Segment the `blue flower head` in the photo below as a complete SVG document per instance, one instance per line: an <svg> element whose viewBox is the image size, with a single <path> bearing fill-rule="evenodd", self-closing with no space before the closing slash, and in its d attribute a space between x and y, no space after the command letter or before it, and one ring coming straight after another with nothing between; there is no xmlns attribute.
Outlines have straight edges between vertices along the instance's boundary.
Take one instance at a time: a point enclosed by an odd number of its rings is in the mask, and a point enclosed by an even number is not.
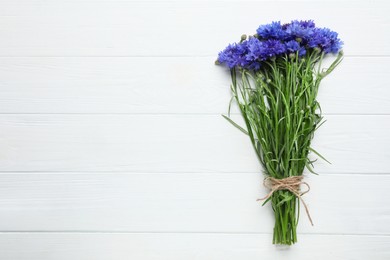
<svg viewBox="0 0 390 260"><path fill-rule="evenodd" d="M219 53L218 58L218 62L222 64L226 64L229 68L233 68L239 65L243 62L243 58L246 52L246 50L241 44L233 43L234 44L229 44L224 50Z"/></svg>
<svg viewBox="0 0 390 260"><path fill-rule="evenodd" d="M299 39L304 42L308 41L313 34L314 28L314 23L311 21L299 21L295 20L285 26L285 31L288 36L286 38L290 40L294 40Z"/></svg>
<svg viewBox="0 0 390 260"><path fill-rule="evenodd" d="M263 45L263 43L258 39L254 37L250 37L246 42L246 47L247 45L248 52L246 55L246 60L250 62L258 60L262 53L264 48Z"/></svg>
<svg viewBox="0 0 390 260"><path fill-rule="evenodd" d="M300 43L295 40L291 40L287 42L285 42L285 47L288 53L294 53L298 52L299 57L300 56L304 56L306 54L306 50L305 47L301 46Z"/></svg>
<svg viewBox="0 0 390 260"><path fill-rule="evenodd" d="M265 39L277 39L281 40L285 38L286 37L286 33L281 24L279 20L278 22L272 22L271 24L261 25L257 30L257 34L260 38Z"/></svg>
<svg viewBox="0 0 390 260"><path fill-rule="evenodd" d="M337 53L341 50L343 43L338 37L337 33L327 28L315 28L314 31L312 38L308 41L308 46L312 48L319 48L325 52L326 53Z"/></svg>
<svg viewBox="0 0 390 260"><path fill-rule="evenodd" d="M304 28L315 28L315 24L313 20L301 20L303 21L298 21L298 22L300 25L301 26Z"/></svg>
<svg viewBox="0 0 390 260"><path fill-rule="evenodd" d="M289 23L282 25L279 21L260 26L257 30L257 37L251 37L239 43L233 43L226 47L218 56L218 61L232 69L238 67L253 70L259 70L263 62L272 58L279 57L284 55L295 56L292 54L298 54L299 57L305 56L308 53L312 53L313 49L318 49L324 53L337 53L341 50L343 43L338 37L337 33L327 28L316 28L315 23L311 20L294 20Z"/></svg>
<svg viewBox="0 0 390 260"><path fill-rule="evenodd" d="M226 64L230 68L238 67L247 68L253 70L258 70L260 67L259 57L265 49L262 46L262 42L258 39L254 37L250 37L249 39L244 41L241 43L236 43L228 45L223 51L219 53L218 58L218 62L222 64Z"/></svg>
<svg viewBox="0 0 390 260"><path fill-rule="evenodd" d="M284 44L281 41L277 40L271 39L263 42L262 51L261 55L260 56L262 60L267 60L265 59L271 58L284 53L286 52L286 48Z"/></svg>

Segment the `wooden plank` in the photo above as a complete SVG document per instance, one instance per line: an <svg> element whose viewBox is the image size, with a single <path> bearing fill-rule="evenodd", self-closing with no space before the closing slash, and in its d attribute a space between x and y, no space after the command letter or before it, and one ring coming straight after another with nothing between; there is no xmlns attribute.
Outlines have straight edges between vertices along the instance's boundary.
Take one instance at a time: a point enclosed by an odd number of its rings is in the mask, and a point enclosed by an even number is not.
<svg viewBox="0 0 390 260"><path fill-rule="evenodd" d="M214 2L179 2L159 2L95 1L91 2L79 1L8 1L1 1L0 12L0 56L172 56L194 56L215 55L230 42L238 41L243 33L253 34L259 25L279 19L284 22L299 18L313 19L321 26L327 26L339 32L346 45L345 53L349 55L390 55L390 47L387 43L390 38L390 32L387 27L390 21L388 3L384 1L371 1L355 2L352 6L349 1L333 4L328 1L282 1L236 2L232 1ZM375 27L375 36L369 35ZM237 14L244 14L237 19ZM144 69L148 69L154 64L151 64ZM348 13L348 20L344 17Z"/></svg>
<svg viewBox="0 0 390 260"><path fill-rule="evenodd" d="M95 173L59 174L50 173L42 174L0 174L0 231L39 231L116 232L218 232L241 233L272 233L274 218L270 205L262 207L256 199L265 196L267 191L262 185L262 175L257 173L235 173L213 174L208 173L174 174L170 173L116 174L111 173L99 174ZM335 175L306 176L306 180L311 184L311 191L303 197L309 206L315 225L311 226L302 208L298 233L337 234L390 234L390 205L382 200L390 196L390 175Z"/></svg>
<svg viewBox="0 0 390 260"><path fill-rule="evenodd" d="M230 75L226 69L213 65L213 57L192 58L188 57L134 58L125 57L41 58L12 57L14 58L0 58L0 113L165 113L196 113L217 114L226 113L230 97ZM328 114L390 114L390 90L387 83L390 72L390 58L346 57L341 65L322 83L318 99L321 103L324 112ZM152 62L155 66L145 70Z"/></svg>
<svg viewBox="0 0 390 260"><path fill-rule="evenodd" d="M299 243L289 248L271 245L271 235L255 234L112 234L48 233L29 234L21 233L15 234L0 234L0 255L1 259L24 260L49 260L53 259L60 260L85 260L89 259L100 260L109 259L113 260L128 259L151 260L161 259L180 260L184 259L193 260L213 260L217 259L232 260L239 260L243 259L250 260L262 259L267 260L276 259L299 259L306 260L317 259L321 260L330 259L337 260L352 259L356 260L375 259L390 259L390 238L386 236L381 236L301 235Z"/></svg>
<svg viewBox="0 0 390 260"><path fill-rule="evenodd" d="M19 115L0 115L0 137L2 141L0 156L0 171L95 171L158 172L260 172L261 168L251 147L249 138L231 125L219 115ZM388 163L390 140L388 133L390 125L389 116L328 116L325 124L318 131L312 146L334 163L330 165L320 160L316 164L316 170L320 173L390 173L390 167ZM239 115L236 122L241 123Z"/></svg>

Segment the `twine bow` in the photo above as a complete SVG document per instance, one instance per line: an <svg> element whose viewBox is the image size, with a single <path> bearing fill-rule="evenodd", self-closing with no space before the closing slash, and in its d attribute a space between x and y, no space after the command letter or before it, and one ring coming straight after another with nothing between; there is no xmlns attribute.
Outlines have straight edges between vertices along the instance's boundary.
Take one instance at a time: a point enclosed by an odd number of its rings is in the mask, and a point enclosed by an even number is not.
<svg viewBox="0 0 390 260"><path fill-rule="evenodd" d="M304 205L306 213L309 219L312 226L313 226L313 222L311 217L307 206L305 202L302 198L303 195L310 191L310 187L308 183L303 181L303 176L293 176L281 179L278 179L271 177L264 178L263 185L271 190L270 191L264 198L257 199L257 201L267 200L267 199L271 197L274 192L280 190L287 190L294 194L302 203ZM303 192L300 191L300 186L301 184L306 186L307 190Z"/></svg>

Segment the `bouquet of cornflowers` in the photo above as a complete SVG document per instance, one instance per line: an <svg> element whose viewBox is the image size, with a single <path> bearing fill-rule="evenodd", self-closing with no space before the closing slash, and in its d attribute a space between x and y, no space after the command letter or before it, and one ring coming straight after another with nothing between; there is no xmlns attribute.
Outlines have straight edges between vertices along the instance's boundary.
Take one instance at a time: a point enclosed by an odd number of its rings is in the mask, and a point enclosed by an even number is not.
<svg viewBox="0 0 390 260"><path fill-rule="evenodd" d="M243 35L239 43L229 44L218 56L217 64L223 64L230 68L232 82L231 86L232 98L226 119L244 133L248 135L265 174L264 185L270 189L269 195L259 200L264 201L263 205L271 201L275 217L275 223L273 237L273 243L290 245L297 242L297 227L299 216L299 207L302 202L311 223L313 224L307 207L301 196L310 189L309 185L303 181L303 172L305 168L313 173L313 160L309 160L309 154L313 153L326 161L324 157L311 147L311 142L315 131L323 124L320 105L316 99L320 83L342 60L342 43L337 33L327 28L317 28L313 21L295 21L285 24L275 22L260 26L255 35L247 37ZM237 103L245 123L246 129L235 122L230 117L230 107L233 100ZM332 64L327 68L322 68L322 60L329 54L338 54ZM305 192L300 189L301 185L307 186Z"/></svg>

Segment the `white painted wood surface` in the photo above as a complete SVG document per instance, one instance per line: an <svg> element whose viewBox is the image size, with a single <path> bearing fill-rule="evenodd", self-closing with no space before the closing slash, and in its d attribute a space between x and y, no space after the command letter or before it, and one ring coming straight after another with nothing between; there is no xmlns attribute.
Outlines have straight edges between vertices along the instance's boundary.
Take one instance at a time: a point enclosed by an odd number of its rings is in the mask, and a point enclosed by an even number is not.
<svg viewBox="0 0 390 260"><path fill-rule="evenodd" d="M217 114L226 113L230 97L230 76L229 71L213 64L217 55L210 57L45 57L23 57L1 58L0 69L1 78L0 85L0 112L5 113L84 113L187 114ZM343 63L327 78L323 80L320 91L321 106L326 114L390 114L390 104L388 77L390 70L390 57L345 57ZM327 63L333 59L329 58Z"/></svg>
<svg viewBox="0 0 390 260"><path fill-rule="evenodd" d="M78 232L127 232L232 233L271 233L273 226L273 215L270 206L261 207L261 203L255 200L266 195L266 191L260 185L262 178L258 173L143 173L136 174L122 173L50 173L41 174L21 174L9 173L0 175L0 227L1 231ZM302 212L299 233L314 234L365 234L386 235L390 233L390 227L386 222L390 215L390 205L383 202L383 198L390 197L390 175L371 175L323 174L319 176L306 176L312 190L304 199L308 204L315 223L313 228L309 223L306 215Z"/></svg>
<svg viewBox="0 0 390 260"><path fill-rule="evenodd" d="M208 55L215 56L219 50L230 42L238 41L243 33L254 34L258 25L275 20L287 21L294 19L314 19L318 25L337 29L346 44L345 53L349 55L390 55L390 47L387 42L390 37L388 26L390 19L388 15L389 6L387 1L374 1L368 0L351 2L337 1L239 1L161 1L113 1L109 0L87 1L3 0L0 12L0 33L2 37L0 43L0 56L187 56L196 57Z"/></svg>
<svg viewBox="0 0 390 260"><path fill-rule="evenodd" d="M1 0L0 5L0 259L10 260L169 259L251 260L256 259L390 259L390 207L386 200L390 197L390 151L390 89L388 85L390 59L389 2L379 0L341 1L221 1L51 0ZM272 246L271 241L273 215L269 206L261 207L256 199L264 195L261 170L247 138L225 121L220 115L228 109L230 79L226 70L213 64L219 50L245 33L253 33L258 25L275 20L289 21L291 19L314 19L321 26L327 26L339 32L345 43L345 61L322 84L319 97L327 122L317 133L313 145L331 161L332 165L318 161L315 169L321 174L307 176L312 189L305 197L316 224L311 227L302 211L299 229L299 243L289 249Z"/></svg>
<svg viewBox="0 0 390 260"><path fill-rule="evenodd" d="M296 259L308 260L319 259L343 260L348 259L389 259L390 238L386 236L312 235L301 234L299 238L300 242L293 247L289 248L272 246L269 242L272 238L271 234L210 234L199 233L151 234L133 233L129 234L117 233L21 233L7 233L0 236L0 249L4 259L31 260L51 259L64 260L80 260L91 259L92 255L94 260L121 259L130 259L175 260L189 259L202 260L209 260L222 259L227 260L260 259L268 260L279 259L285 260Z"/></svg>
<svg viewBox="0 0 390 260"><path fill-rule="evenodd" d="M208 172L254 172L259 173L261 169L256 157L251 148L250 139L232 126L219 115L114 115L110 114L100 115L94 114L62 115L0 115L0 123L2 146L0 157L0 171L35 171L63 171L72 172L76 171L141 172L173 172L177 173ZM387 132L390 127L390 115L367 116L359 115L329 115L326 122L318 131L312 146L332 162L332 165L320 160L315 164L315 169L322 173L350 173L383 174L390 173L390 166L388 162L390 155L390 137ZM240 122L239 114L236 121Z"/></svg>

